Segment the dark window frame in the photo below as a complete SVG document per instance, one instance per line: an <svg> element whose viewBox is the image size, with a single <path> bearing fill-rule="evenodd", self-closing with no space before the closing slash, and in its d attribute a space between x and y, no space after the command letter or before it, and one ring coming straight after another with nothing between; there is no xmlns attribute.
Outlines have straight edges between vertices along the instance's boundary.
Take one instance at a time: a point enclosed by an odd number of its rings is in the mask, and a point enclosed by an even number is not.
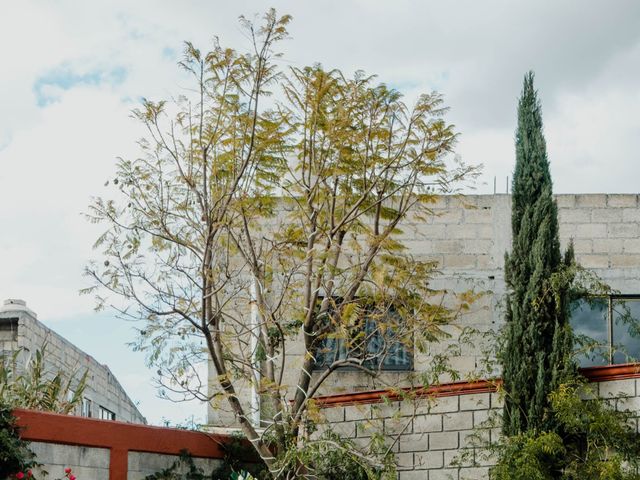
<svg viewBox="0 0 640 480"><path fill-rule="evenodd" d="M99 407L99 411L100 419L103 420L115 421L116 419L116 413L108 409L101 405Z"/></svg>
<svg viewBox="0 0 640 480"><path fill-rule="evenodd" d="M92 405L93 403L91 399L87 397L83 397L82 399L81 406L81 416L88 418L92 418L93 416L93 410Z"/></svg>

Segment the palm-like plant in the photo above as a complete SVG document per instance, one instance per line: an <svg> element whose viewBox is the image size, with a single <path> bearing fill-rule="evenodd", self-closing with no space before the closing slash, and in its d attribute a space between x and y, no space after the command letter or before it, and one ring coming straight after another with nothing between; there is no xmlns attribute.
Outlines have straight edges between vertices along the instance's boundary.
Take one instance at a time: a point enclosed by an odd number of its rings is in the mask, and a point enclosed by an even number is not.
<svg viewBox="0 0 640 480"><path fill-rule="evenodd" d="M23 353L24 349L17 350L7 358L0 356L0 401L14 408L21 408L48 411L64 414L70 414L81 401L86 385L88 370L76 380L76 374L66 375L63 371L58 371L52 374L46 372L45 367L46 343L41 349L37 349L27 360L23 371L17 368L19 356Z"/></svg>

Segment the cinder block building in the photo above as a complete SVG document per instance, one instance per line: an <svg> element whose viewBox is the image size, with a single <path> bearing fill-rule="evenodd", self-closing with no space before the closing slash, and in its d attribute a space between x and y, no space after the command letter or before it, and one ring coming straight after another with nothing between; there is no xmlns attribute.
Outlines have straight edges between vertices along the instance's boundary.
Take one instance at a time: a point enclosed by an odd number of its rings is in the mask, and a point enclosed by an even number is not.
<svg viewBox="0 0 640 480"><path fill-rule="evenodd" d="M383 388L390 384L414 388L409 375L429 368L435 355L458 343L458 337L466 326L480 333L498 329L504 323L504 256L511 248L511 197L507 195L472 195L467 196L441 196L433 207L434 215L426 221L404 224L401 239L416 258L437 261L439 273L433 279L433 286L453 293L471 290L484 294L451 325L444 327L451 336L425 352L411 351L384 372L380 382L356 370L338 370L325 385L319 401L333 430L365 446L375 429L398 439L393 446L400 470L399 480L451 478L455 480L487 478L491 461L472 451L461 464L455 462L461 452L472 448L471 438L479 432L486 440L499 433L484 424L492 410L499 411L502 405L493 383L478 380L476 375L486 353L487 342L480 339L463 345L449 360L464 381L443 380L444 384L421 393L423 405L407 404ZM573 239L577 262L601 277L616 293L588 302L579 302L573 308L572 323L576 331L598 341L601 355L579 358L586 376L593 381L602 397L616 399L620 406L640 411L640 360L640 338L632 320L640 319L640 211L639 196L635 194L568 194L556 196L559 214L561 243L564 249ZM287 375L291 376L289 385L294 386L304 350L293 347L287 354ZM209 419L213 424L231 421L210 408ZM215 371L210 367L210 384L215 388ZM242 394L247 400L251 396L248 390Z"/></svg>
<svg viewBox="0 0 640 480"><path fill-rule="evenodd" d="M74 374L77 381L86 371L88 372L82 404L77 407L76 415L95 418L145 424L146 420L115 377L107 365L101 364L89 355L40 322L34 312L29 309L23 300L11 299L4 301L4 305L0 308L0 355L6 358L20 350L17 368L22 370L30 354L46 345L44 361L47 374L52 375L59 371L69 374Z"/></svg>

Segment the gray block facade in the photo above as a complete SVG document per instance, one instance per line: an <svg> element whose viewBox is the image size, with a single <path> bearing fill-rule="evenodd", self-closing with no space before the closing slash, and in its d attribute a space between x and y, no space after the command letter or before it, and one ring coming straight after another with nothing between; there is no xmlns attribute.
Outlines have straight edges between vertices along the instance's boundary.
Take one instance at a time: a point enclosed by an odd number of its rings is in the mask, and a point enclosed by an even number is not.
<svg viewBox="0 0 640 480"><path fill-rule="evenodd" d="M499 417L502 407L502 399L498 393L472 393L444 397L360 405L334 406L323 410L327 423L320 428L331 430L350 440L366 451L375 433L383 433L391 452L395 454L399 480L476 480L489 478L489 469L494 463L494 459L486 448L487 443L496 441L500 435L500 424ZM600 397L609 399L617 408L640 412L640 379L626 379L593 383L593 389ZM634 428L639 428L635 419Z"/></svg>
<svg viewBox="0 0 640 480"><path fill-rule="evenodd" d="M30 354L46 345L44 360L46 372L51 376L60 371L66 374L74 374L77 380L88 370L88 374L84 394L84 405L78 406L74 414L88 416L95 418L113 419L131 423L146 423L146 420L120 384L107 365L101 364L88 354L78 348L37 320L37 316L20 300L7 300L4 306L0 308L0 354L10 356L15 351L20 350L18 369L23 368Z"/></svg>

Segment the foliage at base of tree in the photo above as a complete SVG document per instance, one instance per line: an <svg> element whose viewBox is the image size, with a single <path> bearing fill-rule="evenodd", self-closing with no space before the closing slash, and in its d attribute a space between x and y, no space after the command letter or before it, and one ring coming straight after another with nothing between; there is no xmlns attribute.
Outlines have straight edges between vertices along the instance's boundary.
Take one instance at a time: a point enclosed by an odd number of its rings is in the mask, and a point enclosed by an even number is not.
<svg viewBox="0 0 640 480"><path fill-rule="evenodd" d="M190 453L185 450L182 451L179 458L170 466L160 471L145 477L145 480L261 480L267 475L268 471L265 465L261 463L252 464L244 462L240 460L244 453L237 450L241 443L235 441L224 447L226 452L221 466L208 473L196 465Z"/></svg>
<svg viewBox="0 0 640 480"><path fill-rule="evenodd" d="M294 474L286 478L311 478L319 480L331 480L335 479L346 480L395 480L397 476L393 454L387 452L388 448L382 437L372 443L367 451L362 452L349 440L342 438L337 434L327 430L321 437L306 442L301 449L291 448L287 449L285 455L278 459L279 466L283 470Z"/></svg>
<svg viewBox="0 0 640 480"><path fill-rule="evenodd" d="M222 447L225 452L222 465L213 472L212 478L222 480L231 479L236 480L236 476L241 474L250 475L252 477L246 477L247 480L252 479L261 480L269 478L268 469L257 454L253 451L247 451L246 444L246 438L241 434L233 435L231 441L227 443ZM244 480L242 476L238 480Z"/></svg>
<svg viewBox="0 0 640 480"><path fill-rule="evenodd" d="M14 473L32 468L37 465L35 461L33 452L28 448L28 443L20 439L18 429L16 426L16 420L12 413L12 408L5 404L0 402L0 478L7 478Z"/></svg>
<svg viewBox="0 0 640 480"><path fill-rule="evenodd" d="M529 431L525 433L504 438L501 444L493 447L498 458L497 466L492 470L492 480L640 480L640 435L637 431L635 418L636 412L615 409L608 401L596 397L593 387L578 379L574 383L562 385L549 395L550 408L557 423L556 431Z"/></svg>

